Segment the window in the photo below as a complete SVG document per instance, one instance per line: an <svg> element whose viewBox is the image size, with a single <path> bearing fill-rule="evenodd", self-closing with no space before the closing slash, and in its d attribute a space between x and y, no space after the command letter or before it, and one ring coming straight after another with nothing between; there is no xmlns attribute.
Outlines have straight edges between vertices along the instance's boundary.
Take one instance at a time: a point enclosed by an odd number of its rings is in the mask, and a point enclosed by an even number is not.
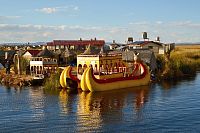
<svg viewBox="0 0 200 133"><path fill-rule="evenodd" d="M56 45L56 49L59 49L59 45Z"/></svg>
<svg viewBox="0 0 200 133"><path fill-rule="evenodd" d="M61 45L60 48L63 49L64 49L64 45Z"/></svg>
<svg viewBox="0 0 200 133"><path fill-rule="evenodd" d="M148 46L149 49L153 49L153 46Z"/></svg>

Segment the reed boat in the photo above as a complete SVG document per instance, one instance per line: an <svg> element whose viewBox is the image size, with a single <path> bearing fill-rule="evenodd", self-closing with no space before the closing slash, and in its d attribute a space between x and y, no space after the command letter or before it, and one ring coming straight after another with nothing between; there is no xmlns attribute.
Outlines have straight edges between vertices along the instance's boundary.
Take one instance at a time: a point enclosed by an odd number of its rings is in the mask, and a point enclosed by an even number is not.
<svg viewBox="0 0 200 133"><path fill-rule="evenodd" d="M138 86L148 85L150 81L150 73L146 64L142 63L140 63L134 70L132 73L126 76L113 78L105 79L99 79L95 78L94 74L93 73L93 68L88 68L85 70L81 79L81 89L84 91L92 91L90 92L99 91L105 91L117 89L128 88ZM139 72L138 71L142 72L138 75L133 75Z"/></svg>
<svg viewBox="0 0 200 133"><path fill-rule="evenodd" d="M149 83L150 79L150 75L148 67L145 63L138 58L138 54L134 54L134 61L128 62L123 60L122 58L122 54L120 53L115 53L107 54L109 53L104 53L102 48L99 54L95 54L91 53L91 50L89 46L88 48L83 54L79 55L77 55L77 66L75 74L73 69L73 75L72 72L72 67L70 66L66 67L63 71L60 76L60 85L64 88L70 88L70 87L74 88L76 87L82 89L82 91L102 91L126 88L137 86L146 85Z"/></svg>
<svg viewBox="0 0 200 133"><path fill-rule="evenodd" d="M62 88L80 88L80 81L76 76L72 75L72 66L67 66L62 72L60 76L60 84Z"/></svg>
<svg viewBox="0 0 200 133"><path fill-rule="evenodd" d="M127 73L127 74L120 72L121 73L116 73L101 75L95 75L92 67L90 67L86 68L81 76L81 79L79 79L77 75L72 75L72 67L70 66L66 67L62 72L60 76L60 84L62 87L63 88L79 88L83 91L92 91L90 92L99 91L104 91L117 89L128 88L137 86L148 85L148 84L150 81L150 73L147 65L141 62L141 63L138 64L131 73Z"/></svg>

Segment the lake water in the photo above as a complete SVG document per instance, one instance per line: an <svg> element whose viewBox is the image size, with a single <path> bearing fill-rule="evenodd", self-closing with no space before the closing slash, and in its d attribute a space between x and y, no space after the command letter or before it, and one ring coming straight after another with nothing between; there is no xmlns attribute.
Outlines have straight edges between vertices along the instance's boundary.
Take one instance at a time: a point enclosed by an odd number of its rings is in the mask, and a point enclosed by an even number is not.
<svg viewBox="0 0 200 133"><path fill-rule="evenodd" d="M164 82L159 84L153 84L149 86L138 87L113 91L90 93L79 92L78 94L71 94L66 91L54 90L45 90L40 87L33 88L29 87L20 89L18 88L11 88L0 86L0 132L80 132L200 132L200 72L195 77L180 81L179 82L169 83Z"/></svg>

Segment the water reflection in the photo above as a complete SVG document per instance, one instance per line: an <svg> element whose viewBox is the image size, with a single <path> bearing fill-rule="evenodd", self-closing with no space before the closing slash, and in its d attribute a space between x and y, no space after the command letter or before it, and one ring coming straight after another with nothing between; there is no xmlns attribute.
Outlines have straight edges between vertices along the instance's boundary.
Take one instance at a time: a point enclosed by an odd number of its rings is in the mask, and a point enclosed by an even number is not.
<svg viewBox="0 0 200 133"><path fill-rule="evenodd" d="M161 81L159 84L163 87L161 88L168 90L166 89L170 89L174 87L172 86L178 86L185 83L186 81L187 83L195 81L196 77L196 75L194 76L187 77L187 79L184 79L180 80L182 79L176 80L169 80Z"/></svg>
<svg viewBox="0 0 200 133"><path fill-rule="evenodd" d="M77 130L80 132L80 131L83 132L88 129L92 129L91 128L96 130L100 128L101 126L101 115L99 114L100 112L99 108L94 109L96 110L91 110L91 104L93 101L91 93L84 92L80 92L79 94L79 98L77 106L77 122L82 124L80 125L79 125ZM99 102L100 99L96 98L94 102Z"/></svg>
<svg viewBox="0 0 200 133"><path fill-rule="evenodd" d="M119 123L124 119L125 115L125 110L127 106L132 106L133 110L132 109L133 113L141 111L140 110L148 99L148 95L150 88L149 86L141 86L143 87L138 87L122 89L113 91L99 92L83 92L79 93L79 97L77 111L78 121L84 124L80 127L80 131L85 131L83 130L94 128L92 129L97 129L104 125L111 123ZM130 103L126 101L128 101L133 101Z"/></svg>
<svg viewBox="0 0 200 133"><path fill-rule="evenodd" d="M60 91L59 96L59 102L61 113L66 114L70 113L69 112L69 107L68 109L67 105L69 101L69 96L66 90L64 90L64 89Z"/></svg>
<svg viewBox="0 0 200 133"><path fill-rule="evenodd" d="M45 101L45 95L42 93L41 92L42 88L37 88L39 89L29 89L29 104L32 111L33 109L34 114L32 114L33 116L31 117L35 120L38 120L43 119L45 114L44 112L45 106L44 107Z"/></svg>
<svg viewBox="0 0 200 133"><path fill-rule="evenodd" d="M9 86L5 86L6 90L6 91L8 94L11 93L11 87Z"/></svg>
<svg viewBox="0 0 200 133"><path fill-rule="evenodd" d="M143 87L139 89L134 91L135 96L135 100L134 105L136 111L138 111L143 107L144 103L148 101L148 96L150 88L150 86L146 86L144 87Z"/></svg>
<svg viewBox="0 0 200 133"><path fill-rule="evenodd" d="M17 94L21 93L21 92L23 88L18 86L10 87L12 86L6 85L8 86L4 86L6 90L7 93L9 94L13 92L14 93L19 93Z"/></svg>
<svg viewBox="0 0 200 133"><path fill-rule="evenodd" d="M53 95L59 95L60 91L59 89L52 89L44 88L43 90L44 94Z"/></svg>
<svg viewBox="0 0 200 133"><path fill-rule="evenodd" d="M66 114L70 114L71 113L72 115L74 108L75 103L76 105L76 95L72 92L71 92L68 90L62 89L61 91L60 89L59 96L59 100L60 110L61 112L59 113L66 115Z"/></svg>
<svg viewBox="0 0 200 133"><path fill-rule="evenodd" d="M66 90L50 89L45 89L37 87L17 88L7 88L3 86L0 86L0 126L1 132L21 132L25 131L30 132L116 132L120 131L131 132L135 131L138 132L166 132L170 131L175 132L199 132L200 103L199 99L200 95L200 74L199 74L195 79L183 80L180 82L164 82L160 84L154 84L150 87L146 86L127 89L128 88L114 91L90 93L81 92L77 94L72 94Z"/></svg>

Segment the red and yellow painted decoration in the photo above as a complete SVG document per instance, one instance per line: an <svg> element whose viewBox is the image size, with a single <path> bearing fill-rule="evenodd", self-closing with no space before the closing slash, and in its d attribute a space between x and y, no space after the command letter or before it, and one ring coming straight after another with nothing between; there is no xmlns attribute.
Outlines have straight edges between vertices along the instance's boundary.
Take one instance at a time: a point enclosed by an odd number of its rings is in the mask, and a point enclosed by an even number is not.
<svg viewBox="0 0 200 133"><path fill-rule="evenodd" d="M110 54L108 55L78 55L77 58L77 66L78 74L82 75L85 69L89 67L93 68L94 74L97 75L103 75L115 73L120 72L125 72L125 68L127 67L127 64L122 61L122 55L120 54Z"/></svg>
<svg viewBox="0 0 200 133"><path fill-rule="evenodd" d="M85 91L92 91L90 92L99 91L105 91L117 89L128 88L136 86L148 85L150 80L150 74L148 68L145 64L141 63L135 71L133 71L133 74L137 73L141 73L138 75L132 75L120 77L107 79L97 79L94 77L93 70L92 68L88 68L84 71L83 76L81 79L81 81L80 85L82 90Z"/></svg>
<svg viewBox="0 0 200 133"><path fill-rule="evenodd" d="M84 91L103 91L116 89L132 87L137 86L146 85L149 83L150 79L150 75L149 70L146 64L145 64L137 58L138 54L134 56L134 61L131 66L130 68L128 64L128 63L122 61L122 55L120 54L111 54L107 55L78 55L77 58L77 76L73 76L71 72L71 67L67 67L62 73L60 77L60 83L62 87L67 87L66 78L70 78L78 83L78 87L82 89Z"/></svg>

